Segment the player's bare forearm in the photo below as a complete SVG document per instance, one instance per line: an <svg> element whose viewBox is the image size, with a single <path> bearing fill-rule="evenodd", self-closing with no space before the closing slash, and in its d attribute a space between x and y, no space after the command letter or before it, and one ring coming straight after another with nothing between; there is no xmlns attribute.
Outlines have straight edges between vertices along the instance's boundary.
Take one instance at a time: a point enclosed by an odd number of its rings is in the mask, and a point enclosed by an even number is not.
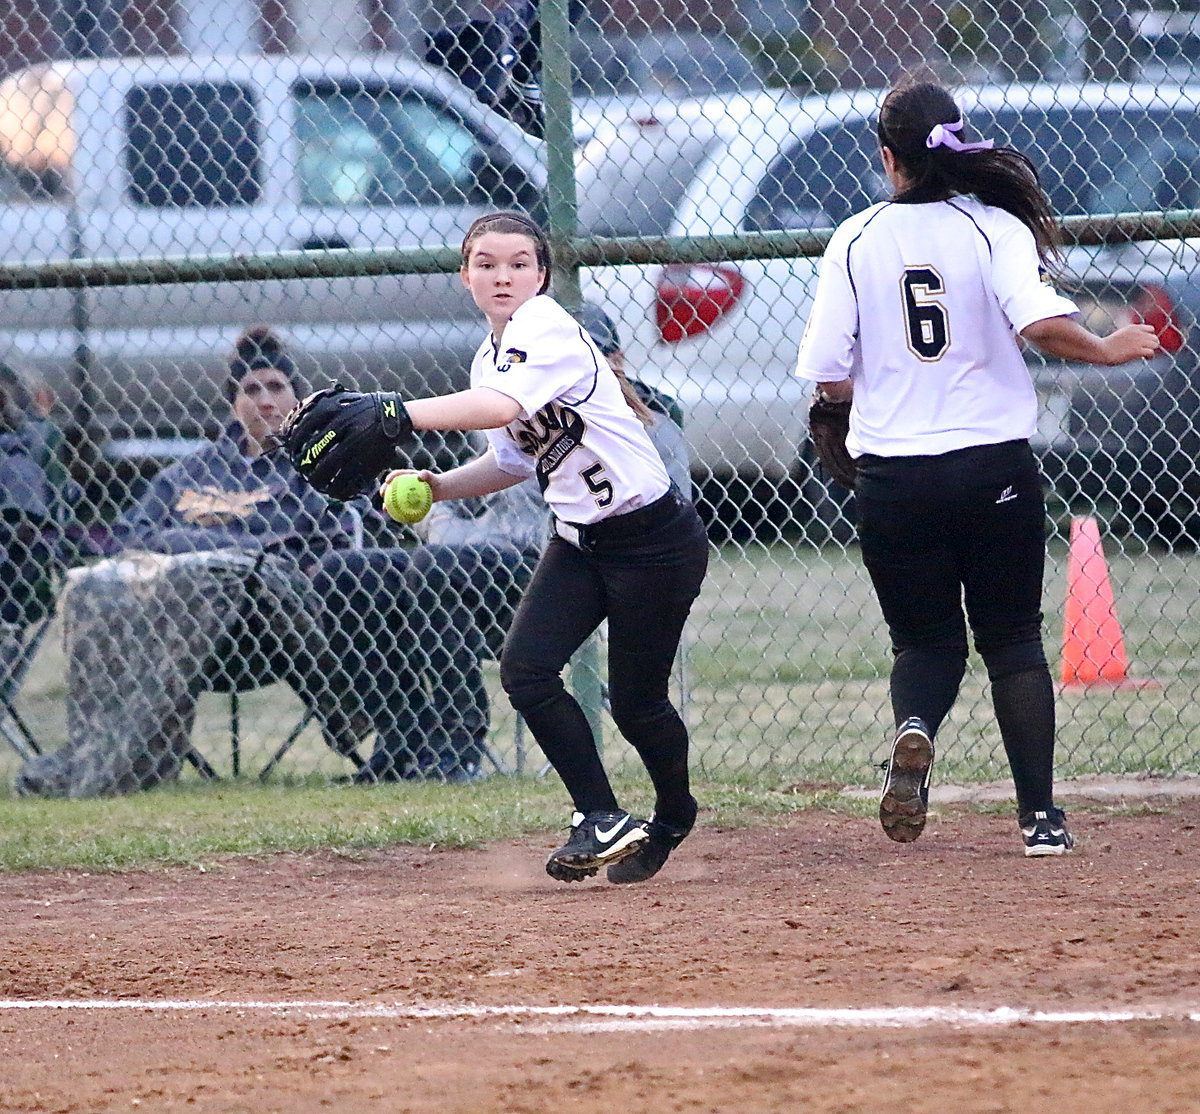
<svg viewBox="0 0 1200 1114"><path fill-rule="evenodd" d="M435 502L477 497L494 493L522 482L525 477L514 475L501 469L496 462L493 452L489 450L481 456L460 466L443 473L420 471L415 474L430 484ZM395 476L402 474L408 470L395 470L386 476L380 488L381 493Z"/></svg>
<svg viewBox="0 0 1200 1114"><path fill-rule="evenodd" d="M1036 321L1022 330L1021 336L1049 356L1109 366L1114 366L1153 356L1159 347L1158 337L1153 327L1143 324L1127 325L1104 337L1092 333L1071 317L1061 316Z"/></svg>
<svg viewBox="0 0 1200 1114"><path fill-rule="evenodd" d="M488 387L477 387L448 395L418 399L406 403L406 408L415 430L483 430L503 427L520 415L521 407L514 399Z"/></svg>

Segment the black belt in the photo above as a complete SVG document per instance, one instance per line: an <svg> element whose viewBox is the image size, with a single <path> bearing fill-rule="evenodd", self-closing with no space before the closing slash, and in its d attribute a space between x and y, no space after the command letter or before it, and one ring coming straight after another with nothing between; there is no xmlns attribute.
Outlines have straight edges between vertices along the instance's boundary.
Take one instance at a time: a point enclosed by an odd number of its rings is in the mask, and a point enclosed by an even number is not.
<svg viewBox="0 0 1200 1114"><path fill-rule="evenodd" d="M589 549L596 545L620 541L652 531L674 519L683 503L683 496L673 484L662 497L643 507L588 524L578 524L555 519L554 528L557 535L583 549Z"/></svg>

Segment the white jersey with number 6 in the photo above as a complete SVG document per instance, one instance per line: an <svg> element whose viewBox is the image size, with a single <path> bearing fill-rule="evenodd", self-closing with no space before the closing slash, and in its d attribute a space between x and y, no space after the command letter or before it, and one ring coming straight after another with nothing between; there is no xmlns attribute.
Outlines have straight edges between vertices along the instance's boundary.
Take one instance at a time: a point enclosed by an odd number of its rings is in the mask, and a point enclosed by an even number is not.
<svg viewBox="0 0 1200 1114"><path fill-rule="evenodd" d="M586 525L648 505L666 493L671 481L644 425L628 405L617 378L585 330L551 297L540 295L523 304L512 315L497 346L489 335L474 356L471 371L471 387L488 387L513 399L523 407L520 417L505 427L486 433L500 468L515 475L536 476L547 504L561 521Z"/></svg>
<svg viewBox="0 0 1200 1114"><path fill-rule="evenodd" d="M847 445L851 455L922 456L1030 437L1036 429L1036 396L1015 335L1038 320L1077 313L1076 305L1053 290L1041 269L1032 232L1013 215L965 196L918 204L885 202L847 219L834 233L823 257L814 305L800 346L796 374L815 383L854 379L854 402Z"/></svg>

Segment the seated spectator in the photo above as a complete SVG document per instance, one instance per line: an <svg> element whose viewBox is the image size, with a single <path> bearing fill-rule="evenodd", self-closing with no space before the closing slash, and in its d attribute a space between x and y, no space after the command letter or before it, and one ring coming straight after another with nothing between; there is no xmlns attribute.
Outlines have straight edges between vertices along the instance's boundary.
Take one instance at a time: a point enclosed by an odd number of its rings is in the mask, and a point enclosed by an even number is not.
<svg viewBox="0 0 1200 1114"><path fill-rule="evenodd" d="M682 431L684 422L682 411L677 401L663 392L639 380L629 378L625 364L625 355L616 326L608 315L595 303L585 302L576 315L612 368L628 397L635 396L641 406L631 403L645 425L672 482L688 497L692 497L689 451Z"/></svg>
<svg viewBox="0 0 1200 1114"><path fill-rule="evenodd" d="M512 617L549 536L548 511L533 479L481 499L438 502L415 530L425 543L410 553L396 552L395 561L404 570L408 595L417 605L410 622L426 680L415 739L411 732L380 733L374 754L354 778L359 782L421 778L451 781L470 781L484 773L491 710L481 662L497 658ZM691 496L688 456L675 400L625 375L624 355L614 323L598 306L586 302L577 316L621 380L626 393L636 398L635 410L644 421L674 483Z"/></svg>
<svg viewBox="0 0 1200 1114"><path fill-rule="evenodd" d="M393 564L404 577L407 595L416 605L409 619L424 684L419 707L408 719L417 718L417 735L401 730L379 733L373 755L353 779L359 782L418 779L466 782L484 775L490 719L489 701L481 661L497 655L508 625L548 536L547 511L533 480L480 500L436 504L416 529L424 544L411 551L391 550Z"/></svg>
<svg viewBox="0 0 1200 1114"><path fill-rule="evenodd" d="M46 616L53 608L56 574L61 562L60 541L69 489L56 449L60 434L47 417L52 399L13 365L0 363L0 691L9 692L14 664L19 660L25 631Z"/></svg>
<svg viewBox="0 0 1200 1114"><path fill-rule="evenodd" d="M123 514L113 530L115 556L92 567L71 570L63 603L68 664L68 742L59 752L28 762L17 778L19 792L78 796L125 792L174 778L190 751L190 732L196 700L202 691L238 689L285 679L320 720L329 746L347 755L374 725L393 735L407 733L395 710L419 712L419 703L389 702L391 687L410 683L403 581L368 551L357 552L336 507L306 485L282 456L265 454L263 446L304 391L294 363L275 334L258 328L239 337L226 384L233 422L220 439L158 472L141 499ZM331 590L352 583L356 592Z"/></svg>

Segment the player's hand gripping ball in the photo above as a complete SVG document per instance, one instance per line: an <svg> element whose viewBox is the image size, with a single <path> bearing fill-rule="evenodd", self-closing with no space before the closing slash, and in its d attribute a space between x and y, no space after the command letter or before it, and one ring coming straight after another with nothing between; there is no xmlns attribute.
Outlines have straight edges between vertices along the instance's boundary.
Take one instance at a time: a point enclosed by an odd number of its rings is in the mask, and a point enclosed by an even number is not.
<svg viewBox="0 0 1200 1114"><path fill-rule="evenodd" d="M432 506L432 490L429 484L415 475L401 475L393 479L387 486L383 500L384 509L391 519L400 523L411 524L418 522L424 518Z"/></svg>

